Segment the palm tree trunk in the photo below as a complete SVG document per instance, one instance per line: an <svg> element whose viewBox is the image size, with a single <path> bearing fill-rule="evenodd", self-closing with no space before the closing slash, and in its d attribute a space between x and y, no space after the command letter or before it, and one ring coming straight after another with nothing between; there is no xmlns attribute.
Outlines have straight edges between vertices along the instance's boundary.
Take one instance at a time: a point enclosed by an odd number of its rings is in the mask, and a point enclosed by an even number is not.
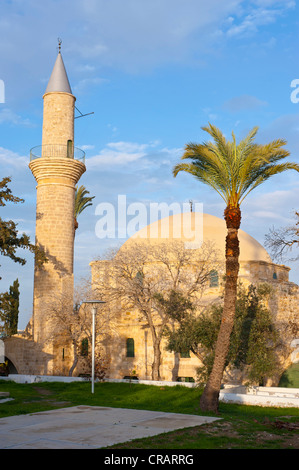
<svg viewBox="0 0 299 470"><path fill-rule="evenodd" d="M200 401L200 407L202 411L207 411L218 412L219 398L220 388L224 370L226 365L226 359L229 348L230 338L234 323L236 299L237 295L237 285L239 269L239 247L238 230L240 226L241 218L241 212L239 207L235 208L228 205L224 213L227 228L226 247L226 276L223 311L221 324L216 344L213 367Z"/></svg>

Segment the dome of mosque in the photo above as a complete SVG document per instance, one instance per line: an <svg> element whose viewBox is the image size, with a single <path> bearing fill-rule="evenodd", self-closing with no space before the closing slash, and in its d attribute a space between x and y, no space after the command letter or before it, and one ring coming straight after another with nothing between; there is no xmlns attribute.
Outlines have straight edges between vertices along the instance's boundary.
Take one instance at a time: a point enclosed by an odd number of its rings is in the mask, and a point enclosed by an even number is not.
<svg viewBox="0 0 299 470"><path fill-rule="evenodd" d="M178 239L186 243L189 248L199 248L202 242L212 242L216 249L225 256L225 244L227 232L226 224L225 220L212 215L196 212L190 212L177 214L166 217L154 222L135 233L130 239L125 242L123 246L128 244L135 240L147 240L151 243L158 243L162 241ZM240 244L240 261L264 261L272 264L271 257L261 244L246 232L240 229L238 233Z"/></svg>

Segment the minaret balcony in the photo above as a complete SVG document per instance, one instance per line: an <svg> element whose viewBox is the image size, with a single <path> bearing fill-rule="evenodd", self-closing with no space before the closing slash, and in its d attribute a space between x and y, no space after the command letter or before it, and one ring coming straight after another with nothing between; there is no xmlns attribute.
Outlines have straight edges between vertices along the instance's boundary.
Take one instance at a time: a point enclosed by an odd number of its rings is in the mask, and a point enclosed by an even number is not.
<svg viewBox="0 0 299 470"><path fill-rule="evenodd" d="M71 141L69 141L68 145L52 144L44 145L33 147L30 151L30 161L40 158L65 158L72 159L80 161L85 165L85 152L81 149L73 146Z"/></svg>

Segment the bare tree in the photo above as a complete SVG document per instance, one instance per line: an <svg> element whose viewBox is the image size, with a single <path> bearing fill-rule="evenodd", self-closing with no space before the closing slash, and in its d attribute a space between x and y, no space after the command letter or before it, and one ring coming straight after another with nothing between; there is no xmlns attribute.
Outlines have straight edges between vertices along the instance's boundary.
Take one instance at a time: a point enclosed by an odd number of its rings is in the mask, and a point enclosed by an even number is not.
<svg viewBox="0 0 299 470"><path fill-rule="evenodd" d="M115 250L109 253L109 261L105 260L98 264L100 273L95 280L100 295L113 309L120 305L122 309L135 309L140 317L150 329L154 351L152 367L152 380L160 380L161 348L161 340L167 324L170 320L170 316L157 300L158 295L168 295L172 291L180 292L196 306L200 301L203 293L209 284L211 272L215 270L221 271L222 267L221 257L212 244L204 243L200 249L187 249L184 243L178 240L153 243L147 240L137 241L132 241L122 246L119 252Z"/></svg>
<svg viewBox="0 0 299 470"><path fill-rule="evenodd" d="M297 219L293 226L286 227L282 227L278 229L273 228L269 230L269 233L265 235L265 244L266 248L270 251L272 258L276 260L281 260L284 258L295 260L299 259L299 254L291 257L286 255L295 249L299 248L299 213L295 211L295 215Z"/></svg>
<svg viewBox="0 0 299 470"><path fill-rule="evenodd" d="M82 341L87 341L88 346L92 344L92 322L91 305L83 301L96 299L96 294L91 288L90 281L83 279L75 289L74 297L65 295L52 299L47 309L47 343L61 342L61 344L70 344L72 347L72 362L68 374L72 376L82 354ZM108 305L103 304L99 309L96 319L95 330L95 343L96 357L103 358L103 352L102 343L113 328L113 320L111 315L111 311ZM83 360L83 366L88 369L90 347ZM104 361L107 362L107 357ZM95 365L99 368L98 364Z"/></svg>

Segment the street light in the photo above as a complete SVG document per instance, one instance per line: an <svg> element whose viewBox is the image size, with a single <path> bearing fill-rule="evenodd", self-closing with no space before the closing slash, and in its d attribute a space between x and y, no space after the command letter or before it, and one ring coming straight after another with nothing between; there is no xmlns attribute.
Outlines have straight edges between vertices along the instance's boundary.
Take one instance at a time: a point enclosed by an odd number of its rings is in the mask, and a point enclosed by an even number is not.
<svg viewBox="0 0 299 470"><path fill-rule="evenodd" d="M94 304L92 307L92 388L91 392L94 393L94 382L95 362L95 319L97 311L97 308ZM86 300L88 301L83 301L82 304L84 303L95 304L102 304L106 303L105 301L95 300Z"/></svg>

